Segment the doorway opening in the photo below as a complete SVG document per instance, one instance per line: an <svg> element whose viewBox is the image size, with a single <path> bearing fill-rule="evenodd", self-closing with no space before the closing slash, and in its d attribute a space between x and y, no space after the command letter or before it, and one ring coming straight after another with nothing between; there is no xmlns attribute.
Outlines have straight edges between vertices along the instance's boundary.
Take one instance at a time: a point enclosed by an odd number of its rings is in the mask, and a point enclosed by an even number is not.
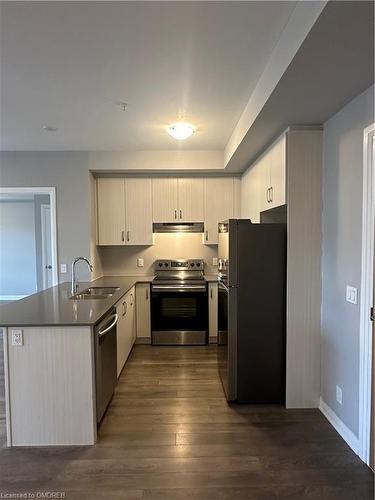
<svg viewBox="0 0 375 500"><path fill-rule="evenodd" d="M363 201L362 234L362 258L360 328L360 357L359 364L360 368L359 379L359 457L368 465L373 464L373 453L371 442L374 438L374 416L373 412L374 398L373 368L372 364L373 348L373 324L371 311L374 305L374 292L375 218L375 123L364 130L363 169Z"/></svg>
<svg viewBox="0 0 375 500"><path fill-rule="evenodd" d="M0 304L20 299L54 285L58 284L57 260L55 188L40 188L0 188Z"/></svg>

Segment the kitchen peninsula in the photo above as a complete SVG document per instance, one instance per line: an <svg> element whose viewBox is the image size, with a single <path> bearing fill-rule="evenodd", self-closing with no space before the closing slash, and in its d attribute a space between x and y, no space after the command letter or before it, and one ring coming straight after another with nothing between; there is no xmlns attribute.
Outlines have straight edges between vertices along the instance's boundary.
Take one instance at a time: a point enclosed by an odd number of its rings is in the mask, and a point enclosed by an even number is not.
<svg viewBox="0 0 375 500"><path fill-rule="evenodd" d="M90 445L96 442L97 420L95 370L95 328L118 303L122 309L124 300L136 285L147 286L154 277L143 276L123 277L101 277L93 282L80 283L78 293L90 287L113 287L117 289L107 298L83 300L75 300L71 298L70 283L64 283L16 302L2 306L0 310L0 324L3 329L5 365L7 423L7 446L85 445ZM135 335L130 339L134 343Z"/></svg>

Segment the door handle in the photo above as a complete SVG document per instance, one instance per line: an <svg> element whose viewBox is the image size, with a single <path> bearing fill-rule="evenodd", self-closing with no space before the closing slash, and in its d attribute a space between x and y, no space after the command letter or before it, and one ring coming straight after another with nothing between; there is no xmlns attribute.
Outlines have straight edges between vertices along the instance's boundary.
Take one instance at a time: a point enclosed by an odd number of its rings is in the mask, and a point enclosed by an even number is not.
<svg viewBox="0 0 375 500"><path fill-rule="evenodd" d="M113 327L117 322L118 318L118 316L119 315L115 314L113 316L114 319L112 323L104 329L103 330L99 330L98 334L100 338L101 337L107 334Z"/></svg>
<svg viewBox="0 0 375 500"><path fill-rule="evenodd" d="M47 265L46 264L45 269L50 269L48 270L52 269L52 265Z"/></svg>

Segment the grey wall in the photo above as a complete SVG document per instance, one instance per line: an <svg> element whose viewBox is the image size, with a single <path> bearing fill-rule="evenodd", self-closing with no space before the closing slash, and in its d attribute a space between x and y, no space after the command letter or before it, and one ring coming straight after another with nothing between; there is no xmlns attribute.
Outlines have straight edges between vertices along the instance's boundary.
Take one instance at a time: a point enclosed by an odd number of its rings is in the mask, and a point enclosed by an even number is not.
<svg viewBox="0 0 375 500"><path fill-rule="evenodd" d="M322 368L321 391L323 399L354 434L358 436L359 388L359 325L360 313L359 306L346 302L346 285L351 285L359 289L361 280L361 255L363 155L363 130L374 121L374 86L353 100L324 124L323 210L323 250L322 331ZM337 384L343 389L343 406L337 404L335 390Z"/></svg>
<svg viewBox="0 0 375 500"><path fill-rule="evenodd" d="M88 160L88 154L84 152L0 152L0 187L56 187L58 262L70 264L74 256L83 255L90 256L90 198ZM83 279L89 278L89 274L86 268L82 266L79 270L79 277ZM59 281L69 281L69 274L59 274Z"/></svg>
<svg viewBox="0 0 375 500"><path fill-rule="evenodd" d="M36 258L35 229L34 200L29 201L0 201L0 295L27 295L37 292Z"/></svg>

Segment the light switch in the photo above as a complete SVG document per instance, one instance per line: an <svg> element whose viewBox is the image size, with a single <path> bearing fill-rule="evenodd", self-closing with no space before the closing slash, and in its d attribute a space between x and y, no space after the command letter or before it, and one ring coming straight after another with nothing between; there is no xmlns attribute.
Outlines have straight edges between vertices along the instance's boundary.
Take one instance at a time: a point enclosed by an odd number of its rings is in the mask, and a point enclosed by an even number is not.
<svg viewBox="0 0 375 500"><path fill-rule="evenodd" d="M12 346L23 346L23 331L20 329L13 329L15 330L11 330L11 340Z"/></svg>
<svg viewBox="0 0 375 500"><path fill-rule="evenodd" d="M61 264L60 267L60 272L62 273L66 273L67 271L67 265L65 264Z"/></svg>
<svg viewBox="0 0 375 500"><path fill-rule="evenodd" d="M144 267L144 259L142 258L138 258L137 261L137 266L140 267Z"/></svg>
<svg viewBox="0 0 375 500"><path fill-rule="evenodd" d="M357 298L358 300L357 293L357 288L347 285L346 290L346 301L353 304L357 304Z"/></svg>

